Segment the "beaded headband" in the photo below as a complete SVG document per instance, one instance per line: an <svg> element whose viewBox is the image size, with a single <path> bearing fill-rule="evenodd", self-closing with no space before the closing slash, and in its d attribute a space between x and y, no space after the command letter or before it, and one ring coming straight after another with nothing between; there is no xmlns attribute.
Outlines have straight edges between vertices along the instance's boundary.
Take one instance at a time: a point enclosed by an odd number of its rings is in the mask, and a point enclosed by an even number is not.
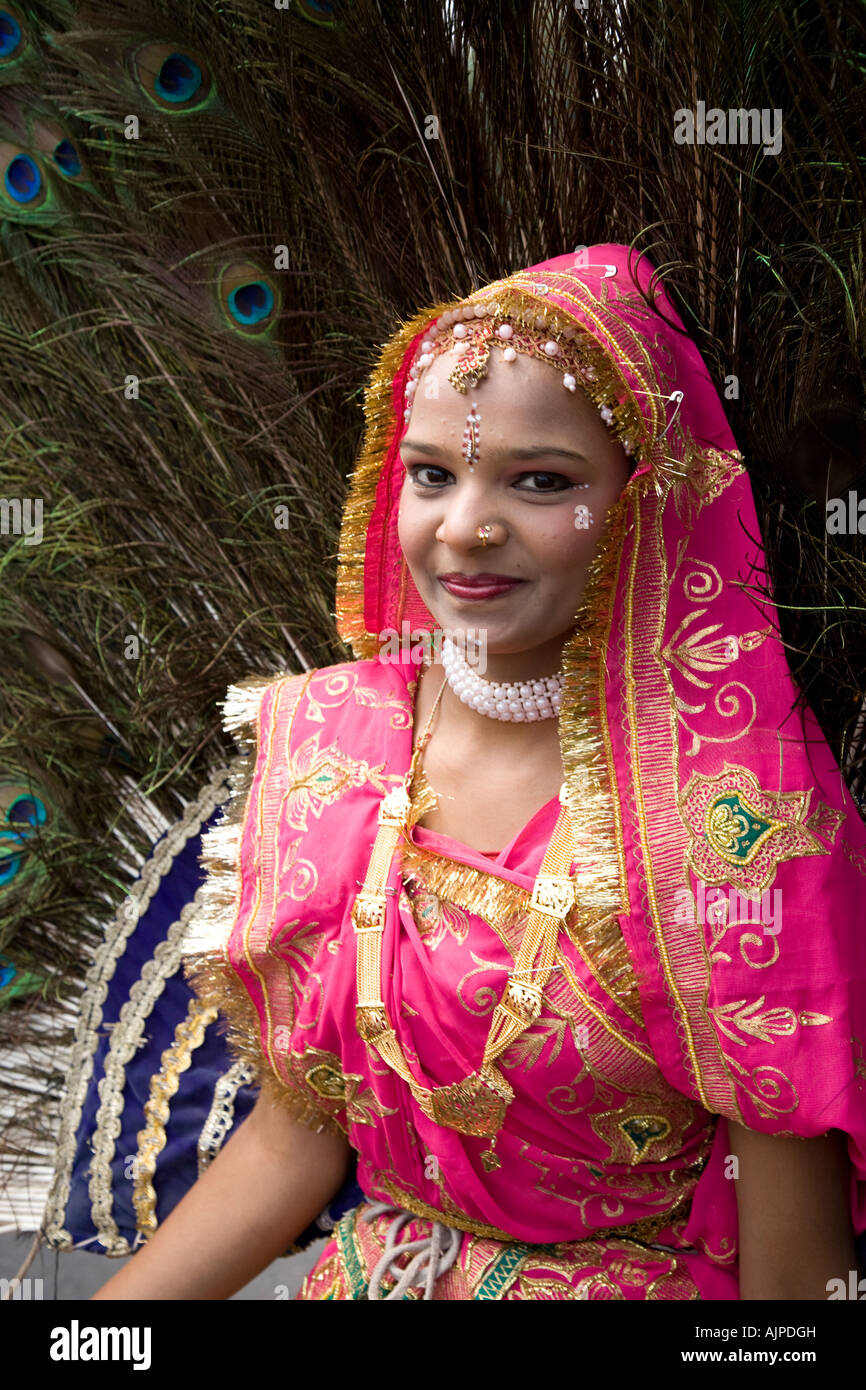
<svg viewBox="0 0 866 1390"><path fill-rule="evenodd" d="M463 306L445 312L428 328L408 375L404 404L404 420L408 422L421 374L440 354L465 343L466 347L448 378L454 388L463 394L488 375L490 355L494 347L501 349L506 362L514 361L519 353L544 361L563 373L563 387L573 392L579 384L593 396L598 396L592 385L597 382L598 372L591 360L592 351L597 349L590 338L584 347L577 329L570 326L553 333L545 317L536 315L534 323L520 322L503 313L499 304L494 300ZM601 402L598 413L606 426L612 427L617 400ZM634 454L634 442L628 438L619 438L627 455Z"/></svg>

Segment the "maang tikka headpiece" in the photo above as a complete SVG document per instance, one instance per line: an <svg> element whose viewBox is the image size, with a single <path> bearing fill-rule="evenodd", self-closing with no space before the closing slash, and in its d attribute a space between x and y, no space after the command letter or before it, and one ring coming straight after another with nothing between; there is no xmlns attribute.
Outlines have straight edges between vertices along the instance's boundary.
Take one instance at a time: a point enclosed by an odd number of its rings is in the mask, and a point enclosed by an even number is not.
<svg viewBox="0 0 866 1390"><path fill-rule="evenodd" d="M532 323L525 312L519 316L505 314L496 299L473 304L465 304L445 312L428 329L409 374L405 391L404 420L408 422L421 374L441 354L465 342L467 347L448 376L449 383L462 394L475 388L488 374L493 347L501 349L505 362L513 362L519 353L545 361L562 373L564 387L572 392L580 385L597 405L601 419L609 427L613 425L617 400L598 399L598 371L592 360L598 348L587 335L584 344L576 328L568 327L552 332L544 315L535 315ZM465 434L464 455L472 468L478 451L467 446ZM631 438L622 438L623 449L631 456L636 443ZM475 404L468 419L467 432L471 433L470 420L478 414Z"/></svg>

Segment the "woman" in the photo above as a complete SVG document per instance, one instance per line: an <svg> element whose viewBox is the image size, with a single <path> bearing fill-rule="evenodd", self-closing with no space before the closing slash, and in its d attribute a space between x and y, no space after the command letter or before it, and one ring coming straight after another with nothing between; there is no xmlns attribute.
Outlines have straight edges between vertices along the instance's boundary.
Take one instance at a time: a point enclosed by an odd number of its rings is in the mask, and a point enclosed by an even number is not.
<svg viewBox="0 0 866 1390"><path fill-rule="evenodd" d="M340 1220L300 1298L577 1299L825 1299L858 1268L853 1236L866 1227L865 936L856 906L866 865L865 830L813 715L793 712L796 693L761 585L762 553L749 483L705 367L650 265L609 244L516 274L405 324L385 349L367 399L368 432L344 516L337 621L358 662L231 688L225 720L256 754L232 822L211 833L209 903L189 936L192 975L202 998L220 1002L236 1053L255 1062L263 1093L251 1117L147 1246L98 1297L226 1297L289 1245L344 1181L354 1150L365 1201Z"/></svg>

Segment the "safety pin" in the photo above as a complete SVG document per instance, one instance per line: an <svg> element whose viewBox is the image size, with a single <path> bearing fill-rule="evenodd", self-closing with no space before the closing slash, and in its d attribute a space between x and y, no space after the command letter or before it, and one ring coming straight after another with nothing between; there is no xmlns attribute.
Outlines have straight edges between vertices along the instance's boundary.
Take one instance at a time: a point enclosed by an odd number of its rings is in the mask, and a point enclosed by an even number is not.
<svg viewBox="0 0 866 1390"><path fill-rule="evenodd" d="M634 389L634 394L642 394L655 397L664 401L666 405L670 403L676 403L676 407L661 436L662 439L666 436L677 417L684 397L684 392L680 390L675 390L667 397L663 397L661 393L644 391L638 389Z"/></svg>
<svg viewBox="0 0 866 1390"><path fill-rule="evenodd" d="M574 268L590 268L603 269L604 273L604 278L613 278L617 273L618 268L616 265L597 263L588 263L582 258L581 248L575 248L575 254L577 258L574 262Z"/></svg>

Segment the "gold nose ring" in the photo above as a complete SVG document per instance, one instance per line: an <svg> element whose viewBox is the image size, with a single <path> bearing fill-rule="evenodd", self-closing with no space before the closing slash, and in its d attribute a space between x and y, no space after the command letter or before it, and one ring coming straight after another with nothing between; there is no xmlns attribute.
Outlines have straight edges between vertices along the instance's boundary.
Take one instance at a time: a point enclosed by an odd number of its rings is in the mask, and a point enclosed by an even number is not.
<svg viewBox="0 0 866 1390"><path fill-rule="evenodd" d="M492 525L484 525L477 528L476 534L481 541L485 548L488 544L493 531Z"/></svg>

